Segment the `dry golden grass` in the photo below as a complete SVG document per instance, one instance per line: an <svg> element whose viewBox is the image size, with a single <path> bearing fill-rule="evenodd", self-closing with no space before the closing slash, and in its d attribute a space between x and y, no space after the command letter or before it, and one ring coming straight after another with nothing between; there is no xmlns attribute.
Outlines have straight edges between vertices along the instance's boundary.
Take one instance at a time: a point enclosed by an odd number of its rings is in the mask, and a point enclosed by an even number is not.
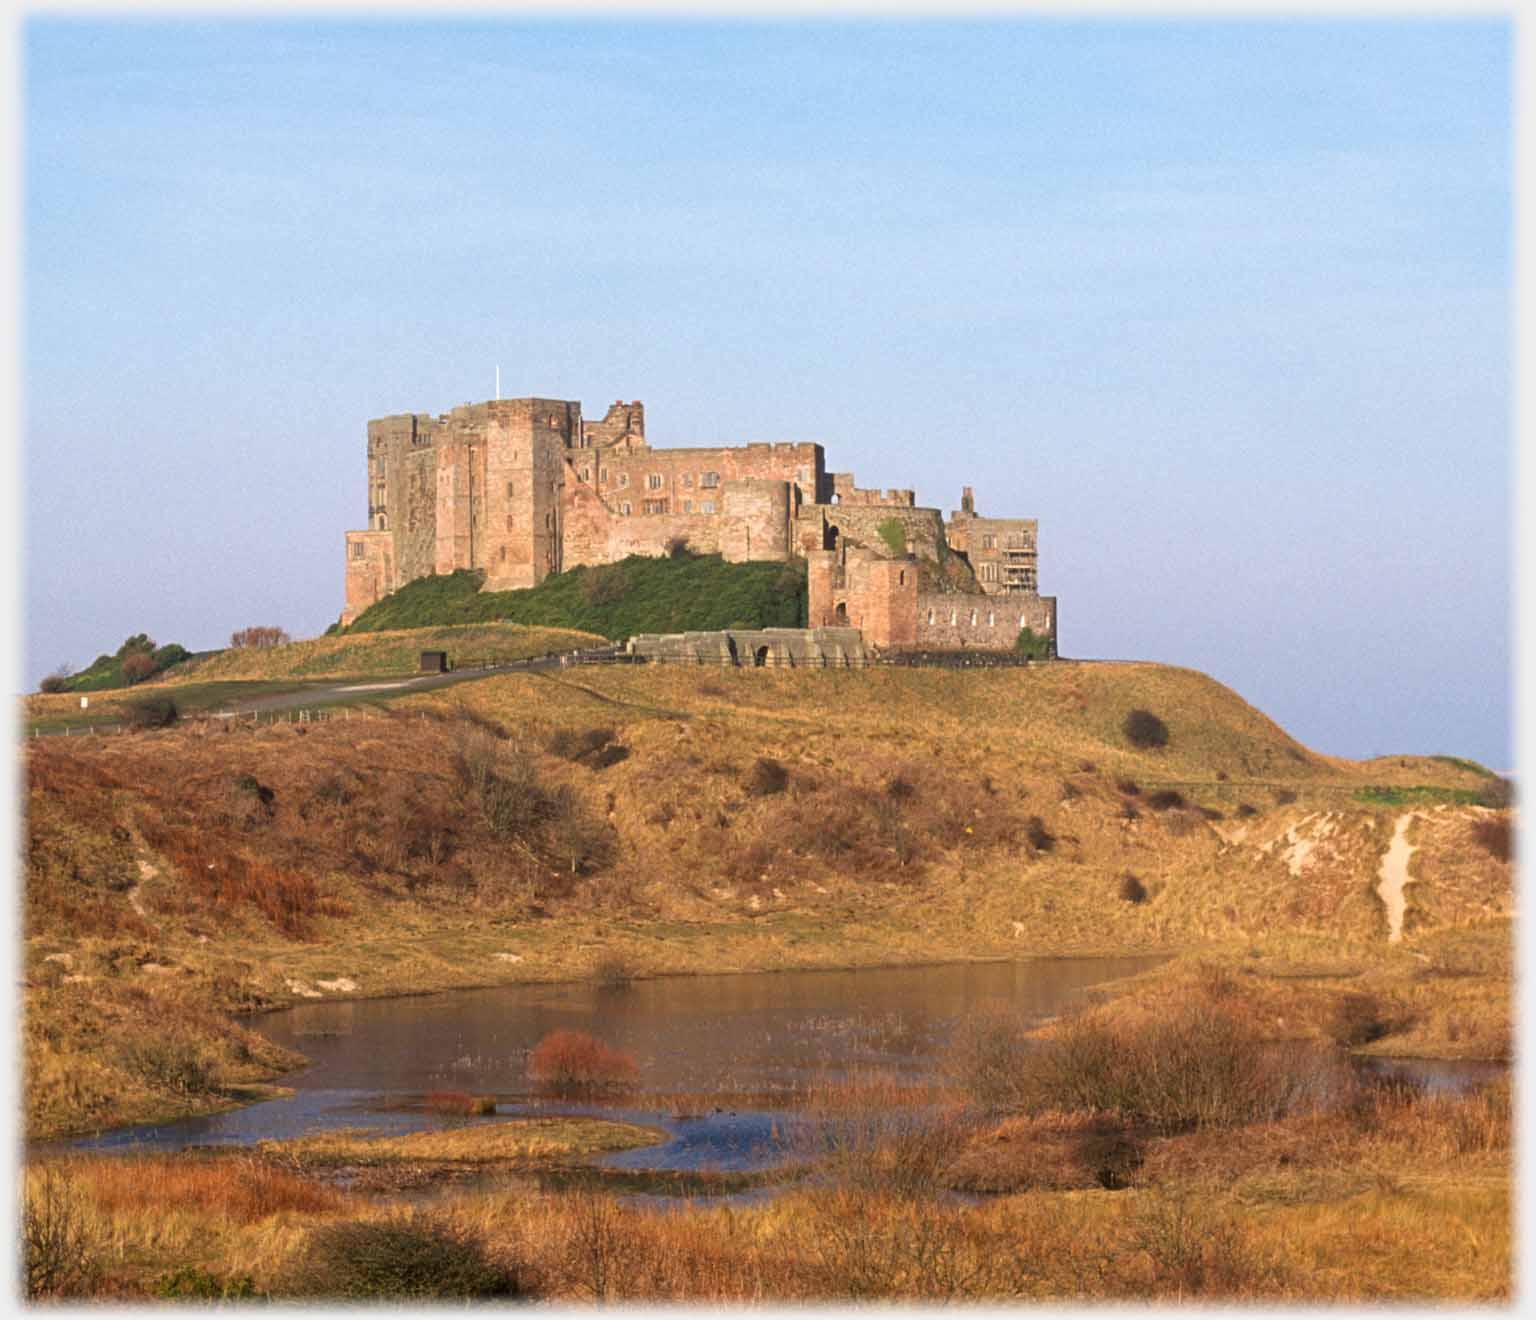
<svg viewBox="0 0 1536 1320"><path fill-rule="evenodd" d="M1371 890L1397 811L1349 802L1349 792L1396 769L1413 781L1461 788L1481 781L1473 772L1433 759L1392 767L1338 761L1307 752L1228 690L1192 670L1061 664L1008 672L601 669L508 675L394 702L392 714L206 735L175 729L123 738L34 740L26 746L26 971L37 1022L59 1024L29 1046L29 1072L51 1097L30 1103L36 1132L122 1119L113 1106L121 1074L91 1072L106 1055L84 1016L50 1006L74 986L115 1003L130 989L151 1005L172 993L222 1009L588 975L595 962L622 964L636 974L869 965L1038 954L1203 949L1262 980L1278 1034L1316 1032L1349 974L1293 984L1274 975L1324 949L1407 1004L1411 1039L1465 1053L1496 1052L1507 1031L1507 967L1468 978L1434 973L1433 942L1510 903L1511 865L1461 844L1477 809L1430 813L1412 867L1410 940L1387 949L1382 905ZM1171 730L1167 749L1135 751L1119 732L1126 710L1153 710ZM504 784L530 774L539 794L492 803L471 765L481 743ZM548 752L598 727L628 754L605 766ZM1192 808L1161 812L1119 786L1176 783ZM784 769L781 791L757 792L754 767L767 758ZM161 1091L162 1112L213 1101ZM1145 901L1125 901L1119 879L1138 875ZM1229 808L1240 794L1262 809L1239 820ZM1276 785L1300 796L1276 806ZM536 827L518 824L531 801ZM538 814L562 802L559 822Z"/></svg>
<svg viewBox="0 0 1536 1320"><path fill-rule="evenodd" d="M306 1164L346 1164L433 1161L476 1164L539 1162L653 1145L663 1138L658 1131L631 1124L592 1118L567 1117L474 1122L461 1126L384 1136L353 1130L322 1133L285 1141L261 1142L259 1148L268 1154Z"/></svg>

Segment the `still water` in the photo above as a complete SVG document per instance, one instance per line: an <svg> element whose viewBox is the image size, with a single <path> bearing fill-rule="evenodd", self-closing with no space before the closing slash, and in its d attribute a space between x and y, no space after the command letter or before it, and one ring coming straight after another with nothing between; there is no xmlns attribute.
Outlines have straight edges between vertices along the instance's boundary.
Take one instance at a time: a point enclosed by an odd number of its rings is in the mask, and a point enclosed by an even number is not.
<svg viewBox="0 0 1536 1320"><path fill-rule="evenodd" d="M1136 974L1163 961L1156 955L827 972L799 972L656 978L611 989L587 983L507 987L372 1001L308 1004L248 1019L255 1030L311 1059L309 1066L282 1079L297 1094L223 1114L118 1130L83 1139L76 1147L173 1149L194 1144L244 1143L351 1125L398 1133L443 1123L421 1105L432 1090L456 1090L497 1097L499 1113L594 1112L633 1119L666 1130L672 1139L661 1146L609 1158L628 1167L752 1167L763 1162L790 1120L763 1099L869 1069L919 1083L933 1076L958 1023L968 1017L1005 1010L1039 1020L1064 1010L1093 985ZM546 1033L563 1028L581 1030L634 1057L641 1086L620 1108L540 1102L526 1074L527 1054Z"/></svg>
<svg viewBox="0 0 1536 1320"><path fill-rule="evenodd" d="M657 978L610 989L587 983L508 987L371 1001L307 1004L249 1019L255 1029L312 1060L309 1066L282 1079L296 1094L219 1115L117 1130L72 1142L75 1148L164 1150L202 1144L241 1144L346 1126L401 1133L456 1122L425 1110L424 1098L435 1089L495 1096L498 1114L596 1113L661 1129L668 1139L656 1146L609 1155L600 1162L615 1168L750 1170L774 1163L805 1122L771 1103L819 1080L837 1081L862 1070L920 1083L935 1077L957 1025L967 1018L1005 1010L1039 1021L1074 1005L1090 987L1139 973L1163 960L1157 955L861 970ZM618 1105L589 1105L541 1099L526 1075L527 1055L546 1033L563 1028L584 1031L635 1058L641 1085ZM1502 1073L1501 1064L1434 1064L1375 1059L1362 1066L1431 1086L1464 1086Z"/></svg>

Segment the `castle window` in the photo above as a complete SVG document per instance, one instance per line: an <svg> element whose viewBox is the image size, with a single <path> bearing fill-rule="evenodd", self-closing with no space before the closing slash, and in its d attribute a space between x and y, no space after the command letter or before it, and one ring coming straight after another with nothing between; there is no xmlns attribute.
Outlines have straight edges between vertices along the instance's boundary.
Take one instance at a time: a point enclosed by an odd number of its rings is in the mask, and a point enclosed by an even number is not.
<svg viewBox="0 0 1536 1320"><path fill-rule="evenodd" d="M952 627L957 625L958 619L957 611L952 610L950 624Z"/></svg>
<svg viewBox="0 0 1536 1320"><path fill-rule="evenodd" d="M899 573L899 585L905 585L905 573L903 569Z"/></svg>
<svg viewBox="0 0 1536 1320"><path fill-rule="evenodd" d="M605 468L600 468L600 484L606 484L608 480L609 476L608 470Z"/></svg>
<svg viewBox="0 0 1536 1320"><path fill-rule="evenodd" d="M663 482L663 478L661 474L655 473L647 475L647 488L650 490L658 490L662 488Z"/></svg>
<svg viewBox="0 0 1536 1320"><path fill-rule="evenodd" d="M505 562L507 558L507 548L504 544L499 547L499 558L501 562Z"/></svg>
<svg viewBox="0 0 1536 1320"><path fill-rule="evenodd" d="M515 497L515 483L508 481L506 485L506 495L509 500Z"/></svg>
<svg viewBox="0 0 1536 1320"><path fill-rule="evenodd" d="M987 618L987 626L990 628L994 627L994 615L992 611L989 611Z"/></svg>
<svg viewBox="0 0 1536 1320"><path fill-rule="evenodd" d="M620 509L621 514L625 516L630 516L632 512L632 506L630 502L626 501L621 504Z"/></svg>
<svg viewBox="0 0 1536 1320"><path fill-rule="evenodd" d="M665 499L648 499L643 502L643 512L647 514L663 514L667 512L668 501Z"/></svg>
<svg viewBox="0 0 1536 1320"><path fill-rule="evenodd" d="M713 488L718 487L720 479L718 472L703 472L700 477L700 486L704 488Z"/></svg>
<svg viewBox="0 0 1536 1320"><path fill-rule="evenodd" d="M693 480L692 473L684 472L681 479L683 487L691 488L693 484Z"/></svg>
<svg viewBox="0 0 1536 1320"><path fill-rule="evenodd" d="M364 555L364 545L360 542L353 542L352 547L352 559L361 559Z"/></svg>
<svg viewBox="0 0 1536 1320"><path fill-rule="evenodd" d="M715 505L713 500L704 500L700 502L700 511L705 514L713 514L715 511Z"/></svg>
<svg viewBox="0 0 1536 1320"><path fill-rule="evenodd" d="M934 611L931 607L927 612L927 623L930 627L934 622Z"/></svg>
<svg viewBox="0 0 1536 1320"><path fill-rule="evenodd" d="M984 549L994 549L996 545L996 537L992 534L985 534L982 539L982 545Z"/></svg>
<svg viewBox="0 0 1536 1320"><path fill-rule="evenodd" d="M977 622L977 611L973 609L970 615L970 624L974 627Z"/></svg>
<svg viewBox="0 0 1536 1320"><path fill-rule="evenodd" d="M805 467L799 467L796 472L796 480L803 483L809 481L809 470Z"/></svg>
<svg viewBox="0 0 1536 1320"><path fill-rule="evenodd" d="M590 467L584 467L580 470L579 479L585 483L590 481Z"/></svg>
<svg viewBox="0 0 1536 1320"><path fill-rule="evenodd" d="M692 511L692 502L688 499L684 499L682 502L682 512L689 513Z"/></svg>
<svg viewBox="0 0 1536 1320"><path fill-rule="evenodd" d="M620 473L618 480L618 484L620 488L626 488L629 483L629 477L627 473Z"/></svg>

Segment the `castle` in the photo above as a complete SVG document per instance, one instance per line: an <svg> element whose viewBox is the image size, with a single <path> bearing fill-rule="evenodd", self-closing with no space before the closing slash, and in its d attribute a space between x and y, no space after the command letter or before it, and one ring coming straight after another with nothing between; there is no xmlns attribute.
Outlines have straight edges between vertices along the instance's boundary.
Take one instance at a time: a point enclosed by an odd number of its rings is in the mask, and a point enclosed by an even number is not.
<svg viewBox="0 0 1536 1320"><path fill-rule="evenodd" d="M677 544L735 561L806 559L810 627L858 627L869 645L882 649L1007 649L1026 626L1055 646L1056 598L1038 595L1036 519L989 518L976 513L970 487L947 522L938 509L916 506L913 490L860 489L850 473L827 473L823 448L817 443L754 443L733 447L656 449L646 441L642 404L615 402L600 422L584 420L579 402L523 398L467 404L442 415L404 414L372 420L367 425L368 529L346 532L346 602L341 621L349 623L371 604L416 578L463 569L483 570L485 591L532 587L549 574L641 555L664 556Z"/></svg>

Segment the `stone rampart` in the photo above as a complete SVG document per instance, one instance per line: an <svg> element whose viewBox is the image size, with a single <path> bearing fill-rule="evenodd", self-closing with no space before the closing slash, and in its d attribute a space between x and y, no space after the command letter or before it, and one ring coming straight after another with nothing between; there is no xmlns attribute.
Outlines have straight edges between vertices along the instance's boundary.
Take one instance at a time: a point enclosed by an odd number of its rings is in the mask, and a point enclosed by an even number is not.
<svg viewBox="0 0 1536 1320"><path fill-rule="evenodd" d="M861 667L868 662L863 637L856 628L824 628L802 629L770 628L637 635L629 640L626 650L652 662L744 667L832 668Z"/></svg>

